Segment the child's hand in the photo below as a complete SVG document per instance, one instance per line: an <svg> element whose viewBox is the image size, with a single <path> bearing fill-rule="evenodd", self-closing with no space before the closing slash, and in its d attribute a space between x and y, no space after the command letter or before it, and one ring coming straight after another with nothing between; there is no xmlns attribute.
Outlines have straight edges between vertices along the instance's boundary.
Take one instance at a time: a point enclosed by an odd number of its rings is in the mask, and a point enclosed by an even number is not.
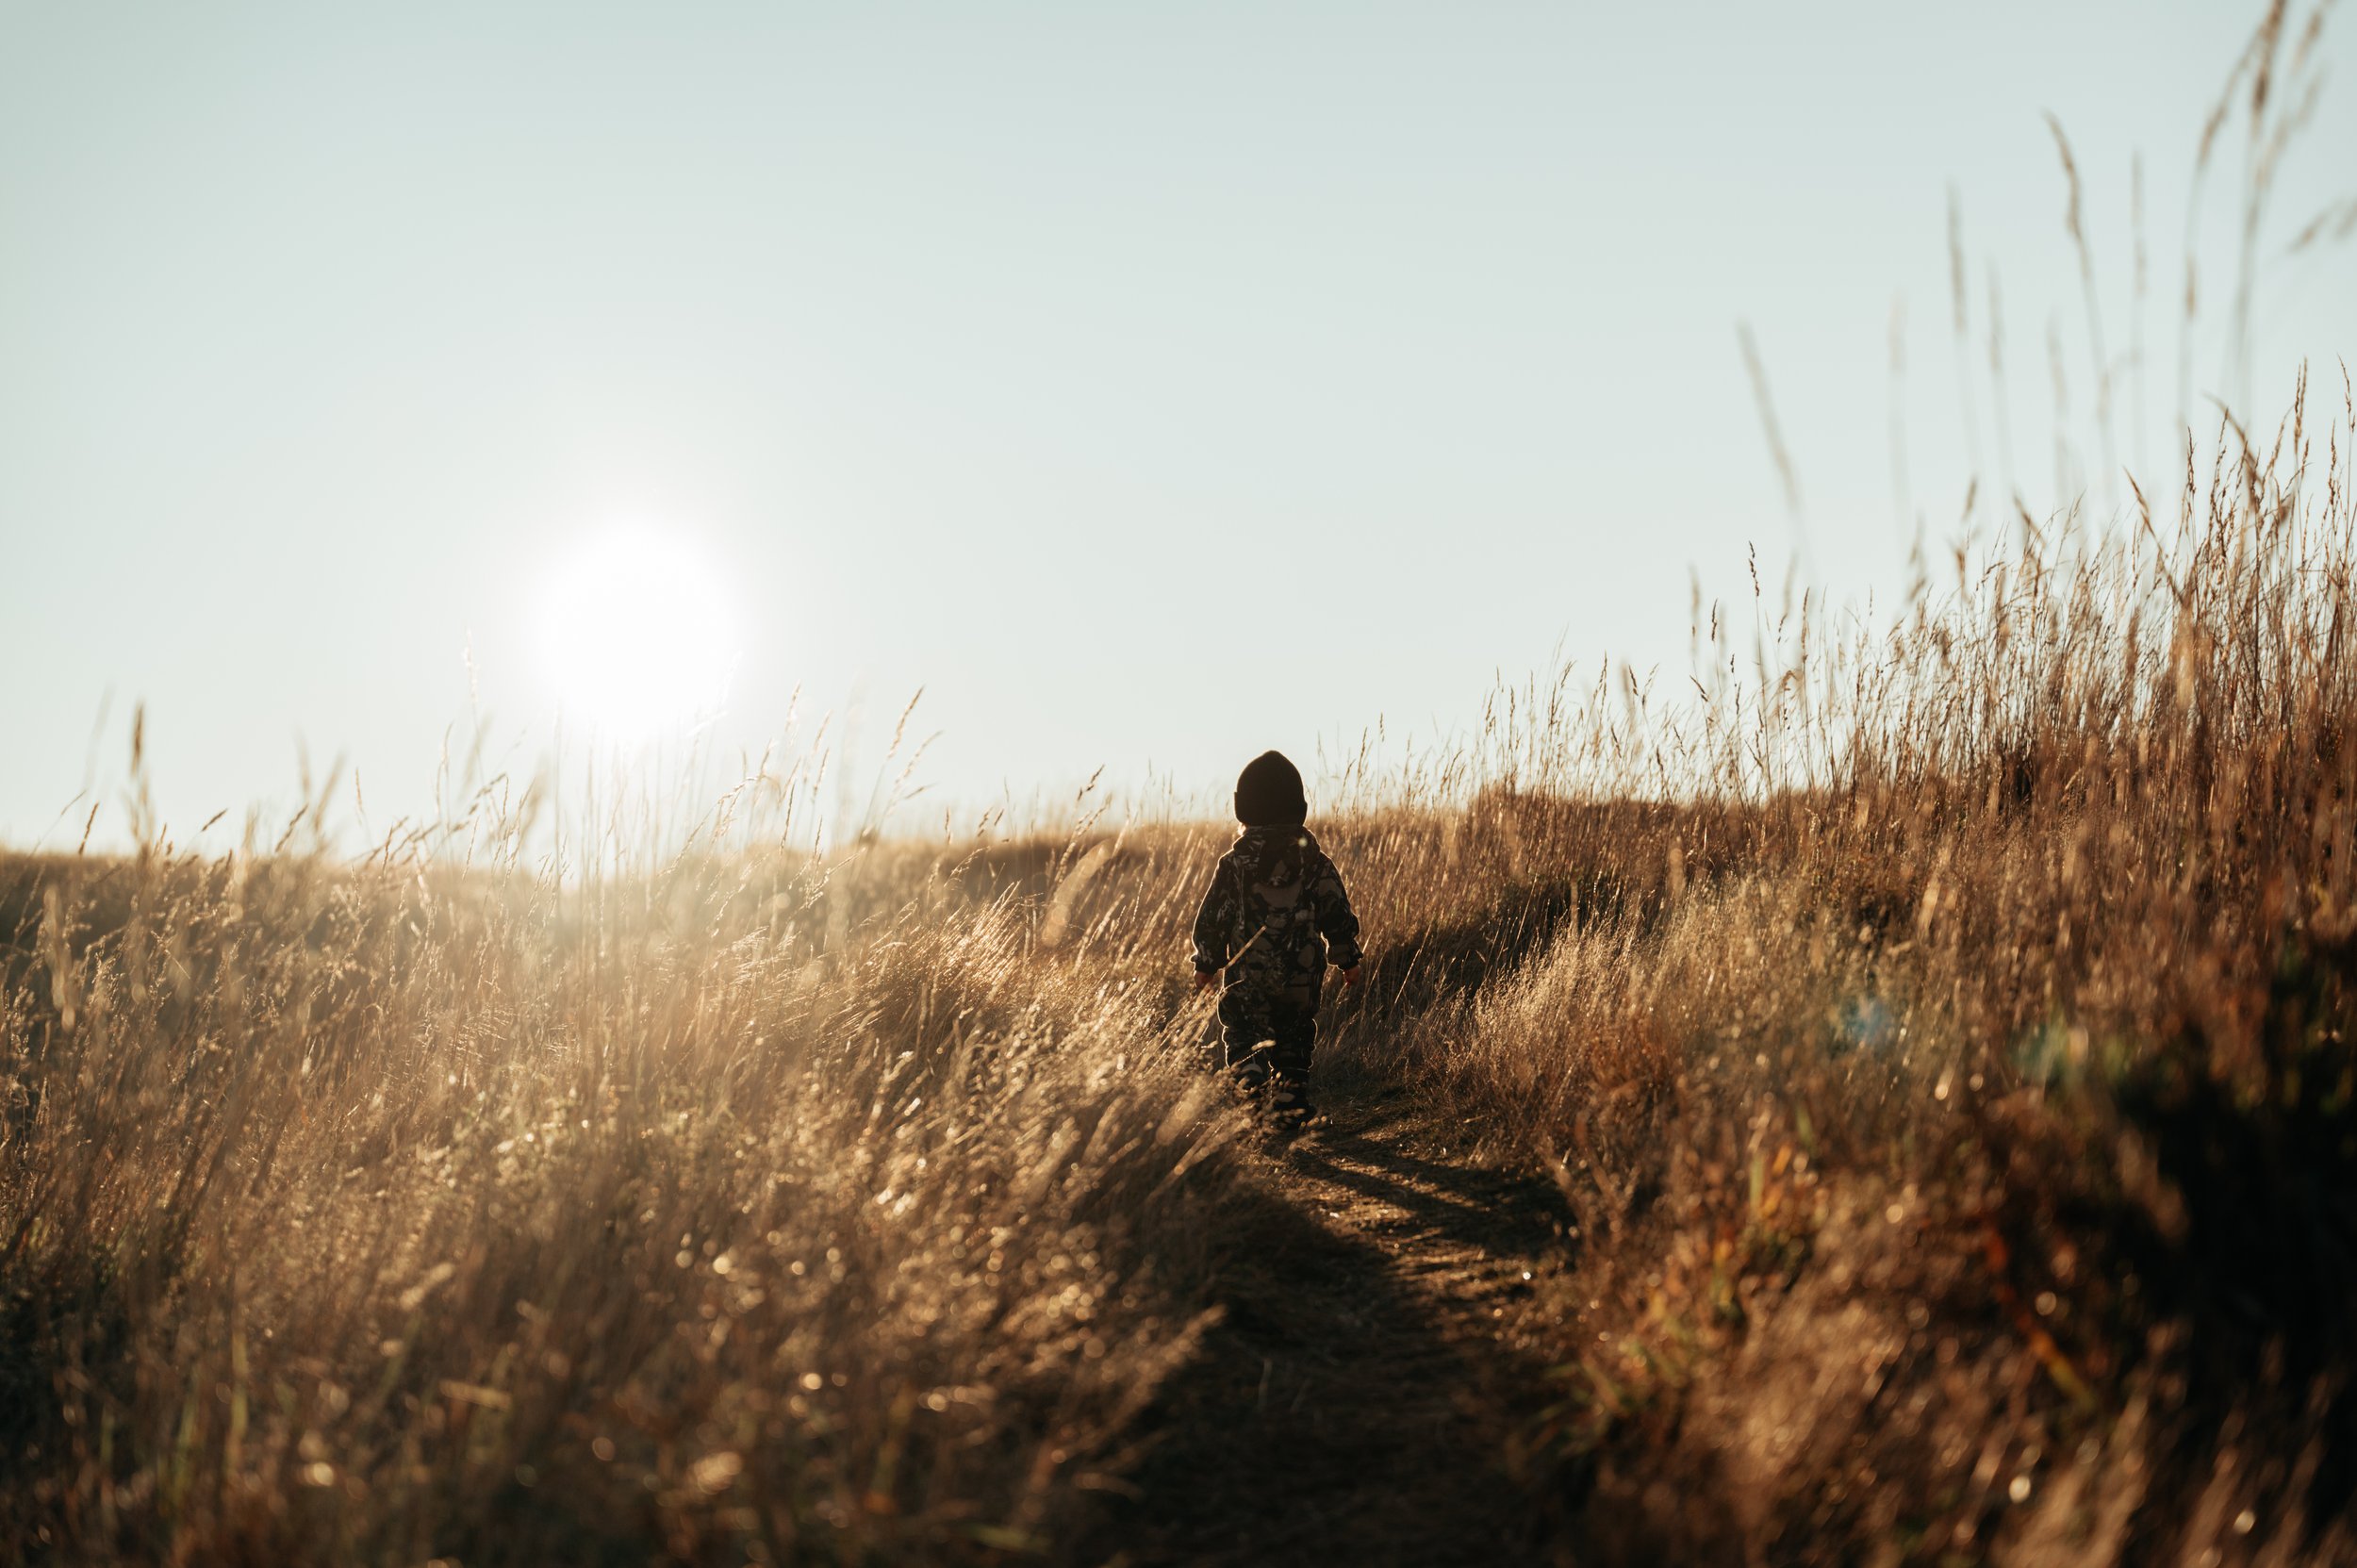
<svg viewBox="0 0 2357 1568"><path fill-rule="evenodd" d="M1340 978L1345 985L1355 986L1360 983L1362 976L1360 966L1355 965L1341 971Z"/></svg>

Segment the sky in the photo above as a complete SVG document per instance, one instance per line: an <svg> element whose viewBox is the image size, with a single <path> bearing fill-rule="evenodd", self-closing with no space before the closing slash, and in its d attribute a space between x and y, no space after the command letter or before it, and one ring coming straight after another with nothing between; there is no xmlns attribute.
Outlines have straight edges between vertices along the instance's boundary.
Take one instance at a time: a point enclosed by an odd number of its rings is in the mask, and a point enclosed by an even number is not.
<svg viewBox="0 0 2357 1568"><path fill-rule="evenodd" d="M2194 142L2258 8L2137 0L1932 5L675 5L39 7L0 0L0 844L71 846L95 801L98 842L123 832L130 714L141 707L152 796L183 842L227 847L247 809L290 810L303 765L356 768L371 821L430 810L446 737L480 726L495 761L528 773L569 734L652 734L694 718L707 750L729 756L825 713L855 768L876 769L896 714L917 690L931 813L1064 797L1089 775L1212 802L1260 749L1338 756L1368 731L1436 741L1474 724L1494 683L1607 655L1684 679L1691 576L1715 595L1746 591L1748 553L1850 604L1897 593L1915 525L1953 537L1971 464L2044 512L2079 483L2102 488L2088 327L2049 111L2071 138L2120 410L2119 454L2168 452ZM2357 170L2357 89L2338 84L2285 162L2262 254L2251 401L2273 418L2303 356L2332 385L2357 341L2357 243L2286 255L2288 238ZM2203 210L2196 394L2231 394L2220 344L2241 140L2232 132ZM1797 526L1762 435L1737 327L1752 330L1801 487ZM2149 264L2139 429L2131 167L2140 155ZM1986 346L1992 275L2002 290L2011 464L2002 462ZM1969 377L1959 378L1948 270L1952 190L1968 259ZM2347 17L2321 45L2327 72L2357 61Z"/></svg>

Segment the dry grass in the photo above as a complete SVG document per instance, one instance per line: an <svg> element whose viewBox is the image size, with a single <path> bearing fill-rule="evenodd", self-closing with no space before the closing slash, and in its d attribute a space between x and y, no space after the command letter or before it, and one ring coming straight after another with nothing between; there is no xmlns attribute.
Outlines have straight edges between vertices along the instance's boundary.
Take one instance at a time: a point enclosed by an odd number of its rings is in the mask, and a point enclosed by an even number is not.
<svg viewBox="0 0 2357 1568"><path fill-rule="evenodd" d="M1735 682L1732 618L1716 615L1713 686L1674 708L1613 680L1502 697L1479 746L1413 776L1352 777L1326 834L1377 939L1368 984L1340 1010L1323 1071L1409 1084L1501 1159L1551 1172L1581 1221L1575 1263L1524 1327L1560 1347L1562 1396L1534 1434L1591 1554L2133 1561L2186 1551L2341 1560L2350 1556L2357 1178L2348 1029L2357 961L2357 676L2344 643L2357 601L2348 400L2321 426L2303 403L2262 450L2231 430L2183 525L1973 563L1886 630L1837 643L1806 610L1758 630L1754 680ZM519 820L492 819L468 868L414 841L353 865L312 851L19 860L8 868L0 1164L1 1541L30 1560L994 1560L1088 1540L1156 1422L1155 1390L1196 1350L1213 1279L1255 1245L1281 1188L1192 1049L1201 1025L1172 963L1215 833L1177 825L968 847L871 843L834 856L716 850L583 880L524 866Z"/></svg>
<svg viewBox="0 0 2357 1568"><path fill-rule="evenodd" d="M510 869L459 876L396 862L356 871L305 858L205 865L152 854L107 866L62 860L14 867L30 946L11 951L2 1042L9 1098L0 1157L0 1266L6 1269L0 1535L11 1559L206 1560L806 1560L991 1557L1060 1536L1194 1329L1190 1301L1228 1182L1237 1127L1139 996L1034 958L1026 919L990 900L927 912L862 861L753 900L742 866L683 863L636 883L583 892Z"/></svg>
<svg viewBox="0 0 2357 1568"><path fill-rule="evenodd" d="M2061 1560L2350 1560L2356 1464L2357 1066L2349 1040L2357 996L2357 760L2352 412L2345 394L2324 431L2298 405L2265 447L2229 429L2220 468L2189 493L2183 536L2068 541L1965 574L1951 597L1921 596L1898 629L1788 662L1765 710L1737 722L1733 692L1670 723L1600 724L1540 772L1593 800L1610 777L1718 780L1677 805L1487 801L1488 834L1615 895L1508 975L1418 1014L1405 1027L1418 1078L1506 1148L1550 1163L1583 1218L1591 1252L1559 1305L1575 1369L1556 1428L1599 1489L1591 1527L1629 1550Z"/></svg>

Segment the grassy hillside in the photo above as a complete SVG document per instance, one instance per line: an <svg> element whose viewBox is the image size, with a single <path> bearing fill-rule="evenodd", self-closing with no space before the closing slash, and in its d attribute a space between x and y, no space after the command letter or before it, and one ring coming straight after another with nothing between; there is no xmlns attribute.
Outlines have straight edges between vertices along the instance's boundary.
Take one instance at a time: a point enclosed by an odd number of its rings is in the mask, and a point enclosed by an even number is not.
<svg viewBox="0 0 2357 1568"><path fill-rule="evenodd" d="M1321 1065L1331 1097L1396 1090L1466 1158L1542 1176L1569 1205L1561 1262L1498 1329L1548 1347L1553 1380L1512 1442L1529 1509L1585 1560L2349 1560L2357 1471L2357 1122L2349 1031L2357 969L2357 664L2351 660L2351 407L2302 407L2192 489L2185 524L2039 542L1920 594L1895 630L1837 641L1805 612L1720 611L1694 700L1670 706L1618 684L1502 698L1482 745L1428 776L1357 780L1323 831L1375 939L1369 982L1339 1008ZM1202 1013L1180 974L1183 925L1222 829L1176 825L988 846L866 845L833 858L742 849L569 881L525 865L513 821L485 820L470 866L419 841L354 865L317 853L16 859L0 875L0 1542L12 1561L1063 1561L1101 1547L1186 1408L1157 1394L1205 1350L1223 1280L1296 1230L1286 1169L1201 1066Z"/></svg>

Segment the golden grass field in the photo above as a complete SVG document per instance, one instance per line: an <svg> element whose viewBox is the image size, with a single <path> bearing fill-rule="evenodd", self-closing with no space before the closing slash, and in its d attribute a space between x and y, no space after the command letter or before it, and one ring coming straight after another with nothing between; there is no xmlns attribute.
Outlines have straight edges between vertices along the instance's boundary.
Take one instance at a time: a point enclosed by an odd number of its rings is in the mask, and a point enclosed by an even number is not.
<svg viewBox="0 0 2357 1568"><path fill-rule="evenodd" d="M1924 577L1886 628L1766 598L1696 610L1696 678L1674 692L1626 672L1501 692L1474 741L1419 766L1347 767L1313 793L1312 824L1348 879L1371 945L1365 984L1336 999L1318 1067L1335 1127L1294 1147L1271 1143L1207 1067L1183 935L1224 825L1090 816L1033 835L812 847L806 774L755 779L661 857L592 840L559 867L501 792L363 855L303 835L207 858L146 825L137 851L0 860L0 1561L34 1563L1743 1562L2357 1562L2357 406L2339 374L2263 430L2219 421L2215 456L2111 522L2022 518Z"/></svg>
<svg viewBox="0 0 2357 1568"><path fill-rule="evenodd" d="M1841 645L1756 613L1769 680L1661 707L1620 686L1502 697L1482 746L1416 777L1353 779L1320 825L1374 936L1368 982L1337 1010L1320 1069L1341 1112L1379 1101L1448 1164L1539 1178L1552 1243L1510 1311L1444 1326L1459 1358L1541 1366L1488 1426L1495 1452L1393 1455L1400 1469L1511 1480L1463 1558L1624 1560L2349 1560L2357 1469L2357 1134L2348 1029L2357 961L2354 414L2344 393L2195 478L2187 525L2038 542L1914 603L1895 631ZM1304 1180L1207 1073L1178 954L1217 827L1166 824L985 844L728 850L562 880L521 861L513 817L355 858L313 851L21 858L7 866L0 1126L0 1539L12 1561L610 1562L1189 1560L1191 1478L1161 1455L1220 1405L1170 1389L1234 1348L1237 1293L1283 1308ZM1390 1486L1368 1463L1334 1475L1310 1446L1247 1509ZM1345 1520L1295 1555L1382 1553ZM1710 666L1725 670L1739 640L1722 610ZM1347 1340L1348 1303L1302 1331Z"/></svg>

